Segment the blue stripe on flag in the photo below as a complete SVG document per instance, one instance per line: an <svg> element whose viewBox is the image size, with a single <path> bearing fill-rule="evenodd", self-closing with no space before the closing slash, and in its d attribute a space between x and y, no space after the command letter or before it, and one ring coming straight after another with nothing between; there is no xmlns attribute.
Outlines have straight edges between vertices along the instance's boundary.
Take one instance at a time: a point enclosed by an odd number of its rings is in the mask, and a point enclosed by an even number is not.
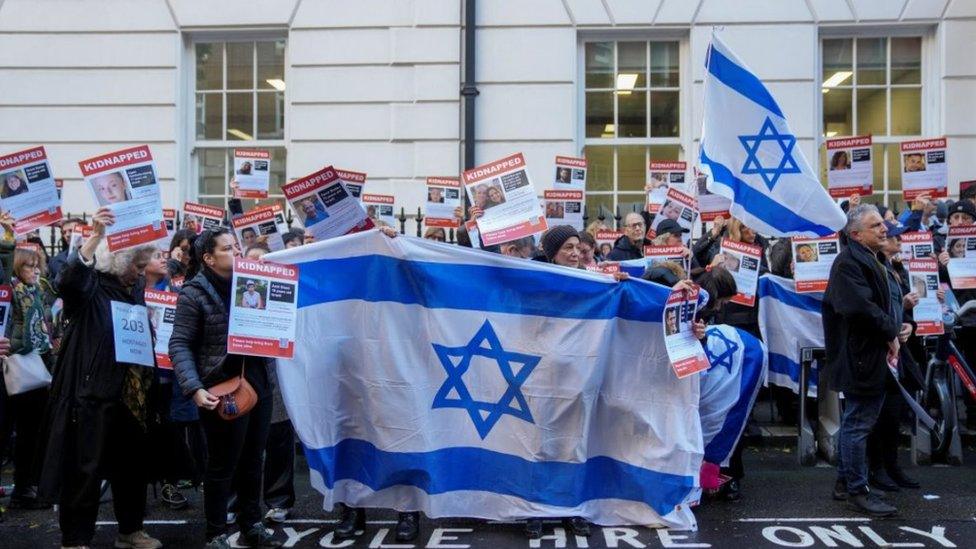
<svg viewBox="0 0 976 549"><path fill-rule="evenodd" d="M344 439L334 446L320 449L304 448L309 466L320 473L326 486L331 489L337 481L348 479L361 483L376 491L398 485L414 486L432 495L464 490L486 492L517 497L528 501L562 507L574 507L590 500L612 498L646 503L662 516L668 514L690 493L695 483L695 478L648 470L603 456L593 457L582 463L552 462L532 462L516 456L473 447L444 448L427 452L386 452L366 441L355 439Z"/></svg>
<svg viewBox="0 0 976 549"><path fill-rule="evenodd" d="M670 289L641 281L629 281L611 284L579 277L544 271L493 266L412 261L381 255L365 255L347 258L316 260L301 264L298 307L348 300L418 304L427 308L442 308L578 319L609 319L613 318L660 323Z"/></svg>
<svg viewBox="0 0 976 549"><path fill-rule="evenodd" d="M721 82L735 91L781 118L785 118L777 103L758 77L746 69L740 66L720 52L715 47L710 46L710 53L707 57L707 70Z"/></svg>
<svg viewBox="0 0 976 549"><path fill-rule="evenodd" d="M768 352L768 366L770 371L788 376L794 383L799 383L800 364L791 358L778 353ZM808 384L811 386L818 386L819 374L817 369L811 368Z"/></svg>
<svg viewBox="0 0 976 549"><path fill-rule="evenodd" d="M734 198L733 202L739 205L747 212L772 227L784 233L794 232L798 233L811 232L823 236L831 234L837 231L807 219L772 198L763 192L755 189L734 175L732 171L722 164L710 159L705 152L706 144L702 143L700 158L702 164L707 165L711 170L714 182L724 185L732 190Z"/></svg>
<svg viewBox="0 0 976 549"><path fill-rule="evenodd" d="M739 395L737 402L728 412L720 430L704 449L704 459L711 463L720 464L732 454L736 442L742 433L754 402L753 397L763 376L762 368L763 362L763 347L759 340L742 330L735 328L744 349L741 369Z"/></svg>
<svg viewBox="0 0 976 549"><path fill-rule="evenodd" d="M812 296L821 294L799 294L781 286L775 282L767 278L759 278L758 294L759 298L768 297L775 299L786 305L818 314L821 314L822 308L822 300Z"/></svg>

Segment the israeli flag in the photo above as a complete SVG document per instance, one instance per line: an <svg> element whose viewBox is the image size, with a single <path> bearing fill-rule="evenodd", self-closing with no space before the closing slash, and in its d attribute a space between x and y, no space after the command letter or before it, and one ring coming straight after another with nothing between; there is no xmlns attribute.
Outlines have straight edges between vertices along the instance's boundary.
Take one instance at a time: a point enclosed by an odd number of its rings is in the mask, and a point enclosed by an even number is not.
<svg viewBox="0 0 976 549"><path fill-rule="evenodd" d="M824 189L802 153L782 111L773 97L757 76L743 64L714 33L706 61L703 124L700 152L700 163L703 171L709 175L707 186L710 191L732 200L731 214L761 234L777 236L803 236L826 235L839 231L846 223L846 216Z"/></svg>
<svg viewBox="0 0 976 549"><path fill-rule="evenodd" d="M824 348L824 339L821 310L823 294L796 293L794 280L767 274L760 277L758 284L759 308L759 327L769 353L769 383L791 389L799 394L801 348ZM809 380L809 396L816 396L816 386L818 382L818 370L812 367Z"/></svg>
<svg viewBox="0 0 976 549"><path fill-rule="evenodd" d="M667 360L660 321L670 289L640 280L616 282L606 275L534 262L408 237L390 238L371 230L268 255L266 259L300 266L296 354L293 360L279 360L277 371L287 411L305 448L313 485L323 494L326 510L339 501L353 506L422 511L430 517L470 517L499 520L580 516L601 525L646 524L693 530L697 525L688 504L693 500L703 453L697 376L678 380Z"/></svg>
<svg viewBox="0 0 976 549"><path fill-rule="evenodd" d="M704 348L710 363L710 368L700 374L700 410L704 447L704 462L727 467L733 451L747 423L765 373L767 364L767 352L764 344L748 332L726 325L718 325L707 328Z"/></svg>

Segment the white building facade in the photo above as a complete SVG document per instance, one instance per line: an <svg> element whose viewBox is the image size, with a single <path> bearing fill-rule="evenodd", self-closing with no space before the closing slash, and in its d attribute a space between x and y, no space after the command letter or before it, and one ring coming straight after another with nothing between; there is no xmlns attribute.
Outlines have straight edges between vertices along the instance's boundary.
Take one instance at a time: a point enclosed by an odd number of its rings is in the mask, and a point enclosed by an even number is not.
<svg viewBox="0 0 976 549"><path fill-rule="evenodd" d="M392 194L409 215L418 212L426 176L458 175L465 167L465 0L0 0L0 154L44 144L57 178L63 178L66 212L94 211L76 162L107 151L148 143L157 161L166 206L178 208L187 200L224 206L229 191L230 151L239 146L273 150L273 192L281 200L279 185L328 165L368 173L366 192ZM648 160L696 159L701 126L704 56L713 28L764 81L781 105L809 162L823 169L822 141L830 136L871 134L874 138L875 200L902 208L898 142L911 138L948 136L949 194L957 194L959 181L976 178L976 0L476 0L473 159L478 164L523 151L539 195L551 183L555 155L588 157L587 212L594 219L598 207L628 211L642 202Z"/></svg>

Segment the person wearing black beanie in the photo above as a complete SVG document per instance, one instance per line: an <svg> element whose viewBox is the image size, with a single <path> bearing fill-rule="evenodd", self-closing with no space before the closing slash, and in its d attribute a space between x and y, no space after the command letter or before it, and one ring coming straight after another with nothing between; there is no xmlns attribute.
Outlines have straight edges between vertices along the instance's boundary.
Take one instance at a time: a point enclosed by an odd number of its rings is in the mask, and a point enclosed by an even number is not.
<svg viewBox="0 0 976 549"><path fill-rule="evenodd" d="M578 232L571 225L559 225L549 229L542 237L541 244L546 260L550 263L577 268L579 263L579 245L580 241Z"/></svg>

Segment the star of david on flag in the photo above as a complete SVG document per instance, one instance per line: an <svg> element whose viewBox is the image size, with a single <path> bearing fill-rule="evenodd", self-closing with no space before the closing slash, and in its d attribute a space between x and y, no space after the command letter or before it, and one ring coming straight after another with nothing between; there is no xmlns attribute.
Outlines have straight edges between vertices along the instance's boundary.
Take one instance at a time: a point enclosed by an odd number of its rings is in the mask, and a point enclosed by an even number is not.
<svg viewBox="0 0 976 549"><path fill-rule="evenodd" d="M731 375L734 364L735 354L739 349L739 345L726 336L722 331L716 328L711 328L706 331L706 339L715 338L722 342L723 348L722 352L716 352L713 348L710 341L704 348L706 355L712 368L719 366L724 367Z"/></svg>
<svg viewBox="0 0 976 549"><path fill-rule="evenodd" d="M838 232L846 223L846 216L825 190L800 149L796 135L791 131L785 114L764 84L722 41L717 35L713 34L706 60L702 138L699 153L701 171L708 176L707 190L732 200L731 213L760 234L775 236L821 236Z"/></svg>
<svg viewBox="0 0 976 549"><path fill-rule="evenodd" d="M748 155L741 171L745 174L760 174L770 191L773 189L781 174L802 173L792 155L796 139L793 135L779 133L768 116L764 122L762 127L757 135L743 135L738 137L746 151ZM764 142L774 142L779 150L771 152L761 148ZM777 166L773 167L766 167L762 161L772 160L771 164L777 164L775 156L781 152Z"/></svg>
<svg viewBox="0 0 976 549"><path fill-rule="evenodd" d="M533 424L533 418L521 389L522 385L538 364L541 357L508 351L503 348L490 322L486 321L466 345L455 347L449 347L435 343L431 343L448 376L444 383L435 395L432 408L460 408L467 411L480 436L483 440L503 415L510 415ZM509 387L497 402L475 401L462 376L471 368L472 359L475 355L494 361Z"/></svg>

